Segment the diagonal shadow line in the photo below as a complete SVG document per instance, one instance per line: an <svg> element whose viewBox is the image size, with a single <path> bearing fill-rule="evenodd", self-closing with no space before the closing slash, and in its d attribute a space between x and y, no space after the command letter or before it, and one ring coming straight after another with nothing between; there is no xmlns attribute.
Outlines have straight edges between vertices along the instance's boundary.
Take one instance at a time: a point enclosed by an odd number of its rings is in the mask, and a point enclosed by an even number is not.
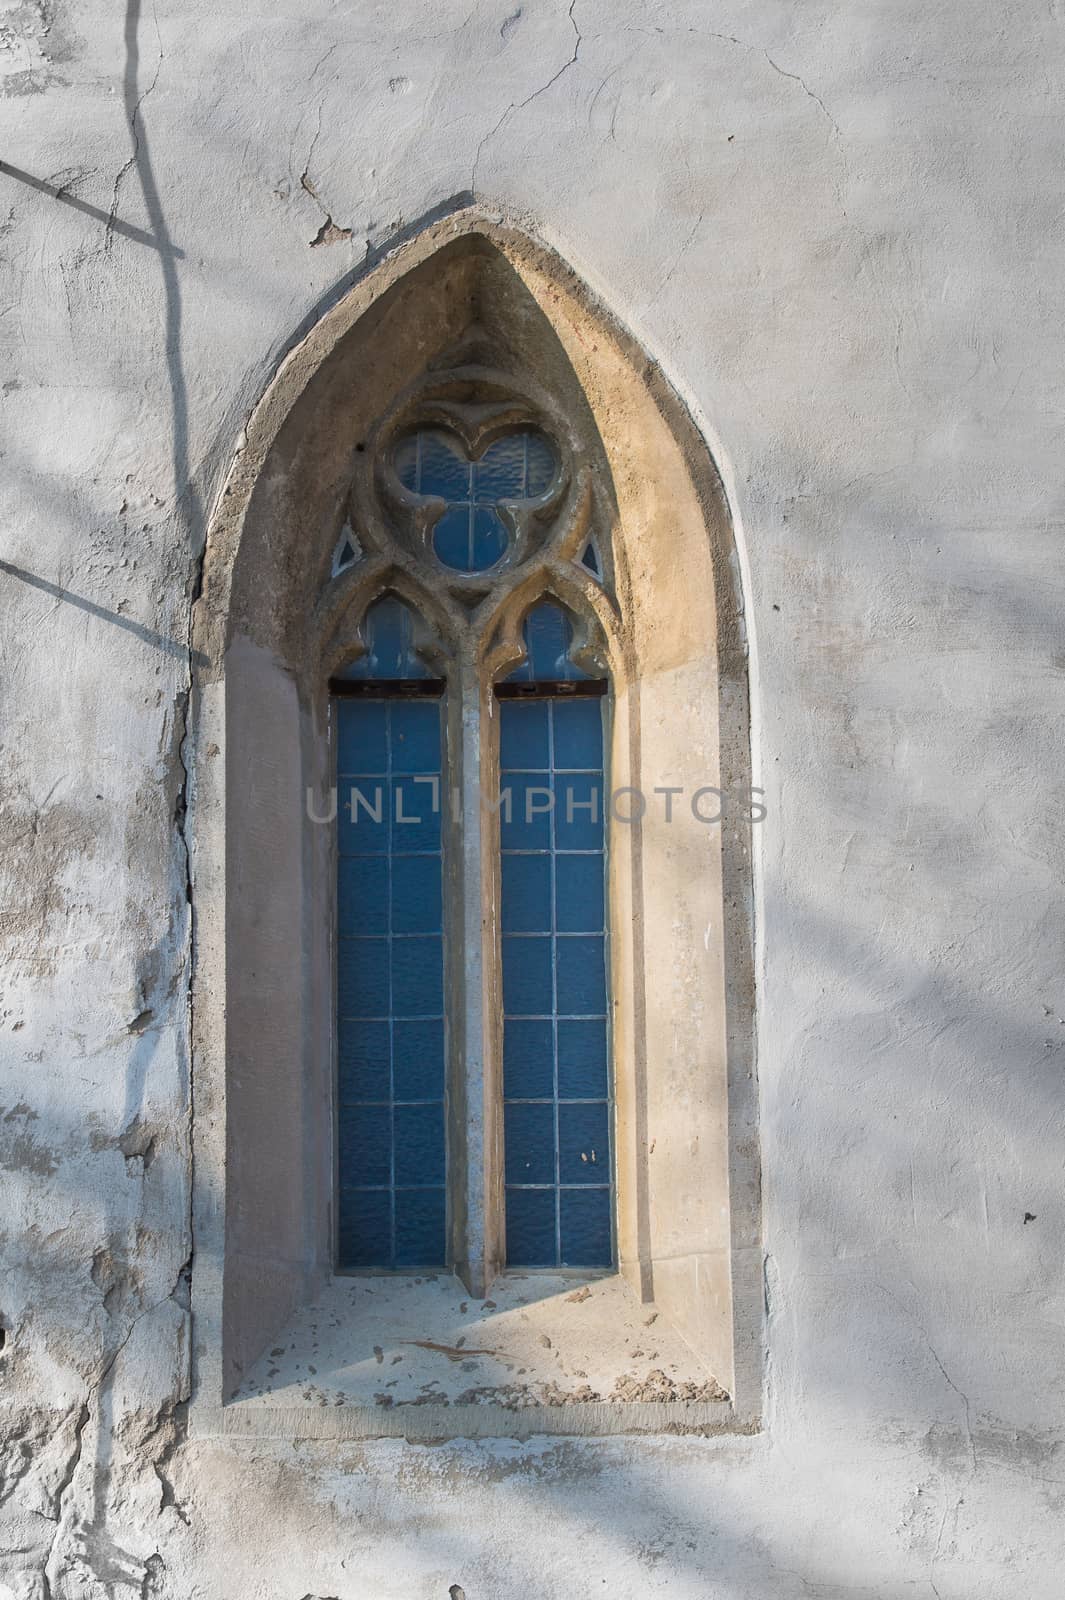
<svg viewBox="0 0 1065 1600"><path fill-rule="evenodd" d="M0 570L61 601L69 603L97 618L108 622L132 634L143 642L169 655L188 661L189 651L187 643L170 639L143 624L127 618L88 599L1 559ZM194 651L192 655L197 665L208 665L208 659L202 652Z"/></svg>
<svg viewBox="0 0 1065 1600"><path fill-rule="evenodd" d="M124 77L124 101L132 143L132 160L137 172L162 271L165 305L165 356L170 387L173 431L172 458L175 502L179 507L187 492L190 498L189 513L193 524L198 523L199 501L189 476L188 453L188 398L181 351L182 325L182 301L175 256L151 160L148 135L142 111L144 97L138 93L139 59L138 33L141 14L141 0L127 0L125 24L126 63Z"/></svg>
<svg viewBox="0 0 1065 1600"><path fill-rule="evenodd" d="M60 186L54 185L0 159L0 173L20 182L97 221L104 223L109 232L116 233L156 250L163 248L152 234L136 227L68 193ZM184 252L168 243L164 246L175 258L184 259Z"/></svg>

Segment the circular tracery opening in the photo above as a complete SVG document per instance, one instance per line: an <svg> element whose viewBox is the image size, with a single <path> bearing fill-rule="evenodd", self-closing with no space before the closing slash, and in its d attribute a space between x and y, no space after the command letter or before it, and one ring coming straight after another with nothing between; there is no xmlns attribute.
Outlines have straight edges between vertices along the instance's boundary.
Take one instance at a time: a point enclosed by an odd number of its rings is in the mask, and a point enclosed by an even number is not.
<svg viewBox="0 0 1065 1600"><path fill-rule="evenodd" d="M505 555L511 534L500 512L500 505L537 499L549 489L557 472L557 454L545 435L529 430L510 433L491 442L472 460L458 435L443 429L421 429L399 441L393 463L399 480L412 494L445 501L445 509L434 527L433 548L440 562L456 571L481 572L495 565Z"/></svg>

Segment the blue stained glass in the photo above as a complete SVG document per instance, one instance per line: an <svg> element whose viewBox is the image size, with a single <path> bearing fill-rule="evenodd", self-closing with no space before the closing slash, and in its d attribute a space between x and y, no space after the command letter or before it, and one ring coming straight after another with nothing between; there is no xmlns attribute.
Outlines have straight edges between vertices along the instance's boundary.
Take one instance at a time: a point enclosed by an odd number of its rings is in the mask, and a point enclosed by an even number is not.
<svg viewBox="0 0 1065 1600"><path fill-rule="evenodd" d="M550 933L552 929L552 894L550 857L545 855L525 855L509 853L503 857L502 876L502 926L504 933Z"/></svg>
<svg viewBox="0 0 1065 1600"><path fill-rule="evenodd" d="M383 774L388 768L388 728L387 707L384 701L340 700L335 701L338 745L337 768L338 779L353 775Z"/></svg>
<svg viewBox="0 0 1065 1600"><path fill-rule="evenodd" d="M542 850L550 847L552 814L554 807L554 792L550 786L550 773L536 773L529 775L503 775L501 783L500 829L503 850ZM504 727L515 704L509 701L500 705Z"/></svg>
<svg viewBox="0 0 1065 1600"><path fill-rule="evenodd" d="M439 932L442 928L442 887L439 858L434 854L408 856L394 855L391 864L391 927L394 934ZM385 911L387 921L387 901Z"/></svg>
<svg viewBox="0 0 1065 1600"><path fill-rule="evenodd" d="M510 1019L506 1020L504 1031L504 1095L506 1099L551 1099L553 1094L553 1019ZM561 1071L562 1047L560 1039L559 1050Z"/></svg>
<svg viewBox="0 0 1065 1600"><path fill-rule="evenodd" d="M565 717L557 719L555 726L554 763L556 770L581 770L599 773L603 766L603 701L597 698L573 700Z"/></svg>
<svg viewBox="0 0 1065 1600"><path fill-rule="evenodd" d="M460 571L483 571L495 565L505 553L510 535L497 507L540 497L550 488L558 468L554 450L543 436L528 431L510 434L492 441L475 460L468 459L459 437L446 431L426 429L402 439L396 449L393 462L400 481L413 494L444 502L445 508L434 529L433 547L441 563Z"/></svg>
<svg viewBox="0 0 1065 1600"><path fill-rule="evenodd" d="M550 765L548 735L548 705L546 701L527 701L510 704L500 727L500 766L502 771L515 770L548 770Z"/></svg>
<svg viewBox="0 0 1065 1600"><path fill-rule="evenodd" d="M505 1180L508 1185L552 1185L555 1179L554 1122L555 1111L552 1103L530 1103L518 1101L505 1104Z"/></svg>
<svg viewBox="0 0 1065 1600"><path fill-rule="evenodd" d="M387 1186L390 1182L391 1160L391 1110L387 1104L342 1105L339 1109L338 1150L341 1172L355 1185Z"/></svg>
<svg viewBox="0 0 1065 1600"><path fill-rule="evenodd" d="M527 658L502 681L529 682L572 681L585 679L588 675L569 658L573 639L573 626L567 614L558 604L545 601L533 607L526 616L522 627Z"/></svg>
<svg viewBox="0 0 1065 1600"><path fill-rule="evenodd" d="M444 1026L442 1018L428 1019L397 1019L392 1025L392 1063L394 1092L397 1101L442 1101L444 1093Z"/></svg>
<svg viewBox="0 0 1065 1600"><path fill-rule="evenodd" d="M468 558L470 571L483 571L494 565L506 552L508 537L506 526L494 508L478 505L472 512L472 542Z"/></svg>
<svg viewBox="0 0 1065 1600"><path fill-rule="evenodd" d="M380 1265L380 1239L390 1239L392 1228L392 1192L388 1189L361 1189L348 1186L341 1188L339 1200L338 1256L341 1265L350 1269L370 1268Z"/></svg>
<svg viewBox="0 0 1065 1600"><path fill-rule="evenodd" d="M337 968L338 1016L345 1018L367 1018L387 1015L389 1004L388 940L372 938L350 939L342 937L338 943Z"/></svg>
<svg viewBox="0 0 1065 1600"><path fill-rule="evenodd" d="M439 770L440 754L440 717L439 702L432 700L394 701L390 708L391 736L391 769L393 773L416 774L434 774Z"/></svg>
<svg viewBox="0 0 1065 1600"><path fill-rule="evenodd" d="M552 697L535 701L499 700L501 757L511 767L501 778L511 797L511 820L501 813L501 906L503 985L504 1129L507 1262L513 1266L609 1266L612 1260L611 1224L613 1199L607 1008L602 701Z"/></svg>
<svg viewBox="0 0 1065 1600"><path fill-rule="evenodd" d="M602 853L569 854L555 858L555 909L557 931L567 933L602 932L604 919L604 866Z"/></svg>
<svg viewBox="0 0 1065 1600"><path fill-rule="evenodd" d="M443 1106L440 1102L433 1104L396 1105L393 1112L395 1135L395 1179L397 1187L416 1185L444 1185L444 1147Z"/></svg>
<svg viewBox="0 0 1065 1600"><path fill-rule="evenodd" d="M558 942L557 1002L560 1015L605 1015L606 1007L604 941L602 937L570 936Z"/></svg>
<svg viewBox="0 0 1065 1600"><path fill-rule="evenodd" d="M556 1220L557 1190L551 1188L508 1188L506 1199L506 1255L509 1264L531 1267L555 1266L558 1261L557 1228Z"/></svg>
<svg viewBox="0 0 1065 1600"><path fill-rule="evenodd" d="M470 570L471 520L469 506L450 507L436 524L433 541L435 553L444 565L459 570Z"/></svg>
<svg viewBox="0 0 1065 1600"><path fill-rule="evenodd" d="M604 800L602 779L597 775L567 772L556 778L554 815L556 835L556 847L563 851L602 850L604 832Z"/></svg>
<svg viewBox="0 0 1065 1600"><path fill-rule="evenodd" d="M447 501L468 501L471 496L470 465L458 437L440 432L425 431L415 439L416 449L420 450L420 462L415 462L421 476L418 481L406 480L407 487L422 495L438 497Z"/></svg>
<svg viewBox="0 0 1065 1600"><path fill-rule="evenodd" d="M571 1099L606 1100L609 1092L606 1027L602 1019L561 1019L557 1025L557 1057L558 1091L560 1100Z"/></svg>
<svg viewBox="0 0 1065 1600"><path fill-rule="evenodd" d="M612 1213L612 1196L609 1188L563 1188L560 1192L560 1264L566 1266L595 1264L608 1265L612 1258L611 1221Z"/></svg>
<svg viewBox="0 0 1065 1600"><path fill-rule="evenodd" d="M442 965L442 941L440 937L394 937L391 941L392 1001L394 1015L406 1017L433 1017L443 1014Z"/></svg>
<svg viewBox="0 0 1065 1600"><path fill-rule="evenodd" d="M442 778L442 704L439 700L341 699L334 702L345 777L339 781L337 911L339 1266L347 1269L439 1266L446 1258L442 884L439 797ZM409 667L400 654L378 649L375 659L390 676ZM351 789L362 797L351 805Z"/></svg>
<svg viewBox="0 0 1065 1600"><path fill-rule="evenodd" d="M559 1104L559 1178L561 1184L602 1184L609 1181L610 1168L607 1107L605 1103L568 1102Z"/></svg>
<svg viewBox="0 0 1065 1600"><path fill-rule="evenodd" d="M342 1098L347 1095L353 1103L362 1102L387 1101L390 1095L390 1060L389 1023L385 1021L355 1021L341 1018L338 1023L338 1067Z"/></svg>
<svg viewBox="0 0 1065 1600"><path fill-rule="evenodd" d="M338 908L341 924L351 936L388 933L388 904L389 892L387 859L382 855L341 856L338 865Z"/></svg>
<svg viewBox="0 0 1065 1600"><path fill-rule="evenodd" d="M415 647L415 623L413 614L405 604L394 596L386 596L370 607L363 620L362 631L367 648L364 654L338 671L336 677L355 681L423 679L432 675L417 653Z"/></svg>
<svg viewBox="0 0 1065 1600"><path fill-rule="evenodd" d="M395 775L387 791L391 806L391 848L395 853L434 852L440 849L441 822L439 780L435 785L427 779L438 776L427 771L416 775Z"/></svg>
<svg viewBox="0 0 1065 1600"><path fill-rule="evenodd" d="M430 1266L444 1261L446 1250L445 1227L446 1208L444 1187L395 1189L395 1266L400 1267Z"/></svg>
<svg viewBox="0 0 1065 1600"><path fill-rule="evenodd" d="M504 1009L506 1014L520 1016L550 1015L553 1003L552 967L553 942L550 937L520 937L506 936L503 940L502 956Z"/></svg>

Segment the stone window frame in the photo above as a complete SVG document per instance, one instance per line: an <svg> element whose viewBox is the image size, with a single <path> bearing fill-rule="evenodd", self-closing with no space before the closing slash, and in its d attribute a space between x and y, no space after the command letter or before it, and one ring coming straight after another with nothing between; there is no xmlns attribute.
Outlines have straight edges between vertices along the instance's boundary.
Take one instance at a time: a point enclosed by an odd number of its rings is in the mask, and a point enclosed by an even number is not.
<svg viewBox="0 0 1065 1600"><path fill-rule="evenodd" d="M578 644L613 683L614 739L608 762L615 786L662 790L679 779L721 779L742 796L750 787L747 663L731 518L707 444L662 375L553 252L470 208L425 228L349 291L290 354L252 417L212 520L194 629L197 648L190 763L196 967L193 992L194 1184L194 1427L236 1433L248 1425L227 1398L284 1318L314 1295L332 1269L332 1162L325 1188L305 1130L330 1126L332 1010L321 994L322 973L332 973L331 934L321 914L330 854L292 822L283 798L328 786L323 756L329 670L358 645L357 626L373 596L397 593L451 653L448 744L467 767L492 719L492 683L522 657L521 618L537 598L556 598L585 631ZM730 1392L728 1404L686 1408L625 1405L500 1417L421 1413L418 1434L751 1429L760 1421L763 1348L759 1176L754 1068L753 931L750 812L730 809L713 848L640 823L611 855L612 970L625 1001L615 1019L619 1268L639 1297L654 1294ZM545 549L525 567L522 527L497 574L446 575L450 594L493 621L472 651L394 531L374 545L383 504L406 511L417 540L419 508L381 476L391 440L457 372L502 375L520 416L532 417L563 451L563 510ZM436 362L424 358L434 318L444 327L473 282L487 301L525 295L544 319L551 348L537 376L520 360L500 363L468 329ZM305 1157L286 1173L282 1245L261 1249L271 1219L257 1223L253 1157L270 1146L262 1083L280 1092ZM478 1069L468 1037L482 1039L481 1097L499 1072L499 1033L489 1025L492 963L465 923L451 944L464 952L466 1086L477 1093ZM477 904L492 938L498 851L490 816L467 803L463 817L463 918ZM260 1038L253 1066L236 1042L243 1021L270 1002L270 982L297 984L305 991L283 1038ZM700 906L683 906L668 959L646 934L667 905L656 872L687 886L686 863L700 861ZM238 797L237 781L257 760L256 729L285 728L273 786L282 799ZM501 1208L488 1201L484 1234L457 1269L485 1283L502 1259ZM411 1419L338 1413L319 1424L326 1435L410 1433ZM649 1067L648 1038L667 1023L691 1056ZM314 415L357 416L345 451L311 424ZM464 1160L468 1192L501 1170L497 1147L481 1163ZM366 393L352 400L350 372L361 354ZM260 829L276 851L268 883L261 859ZM581 565L591 532L603 575ZM353 532L360 556L338 568L338 557ZM594 509L605 482L612 496L606 522ZM275 1420L278 1433L308 1432L291 1417ZM283 946L294 935L299 959L286 967ZM259 965L249 976L248 929ZM694 617L676 608L695 594ZM481 778L495 780L488 749ZM651 1170L656 1144L668 1155Z"/></svg>

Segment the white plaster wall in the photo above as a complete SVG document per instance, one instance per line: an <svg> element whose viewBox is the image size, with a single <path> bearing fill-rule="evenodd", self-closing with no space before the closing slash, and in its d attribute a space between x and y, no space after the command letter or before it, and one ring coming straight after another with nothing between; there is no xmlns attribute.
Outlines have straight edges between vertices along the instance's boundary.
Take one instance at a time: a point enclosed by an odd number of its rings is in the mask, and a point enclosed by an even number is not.
<svg viewBox="0 0 1065 1600"><path fill-rule="evenodd" d="M2 1175L0 1595L26 1600L176 1596L429 1600L609 1596L1045 1600L1060 1594L1063 1535L1061 1110L1065 1044L1060 878L1065 685L1061 376L1065 361L1060 138L1065 19L1057 0L759 1L388 0L248 8L225 0L128 12L95 0L6 0L0 13L3 453L0 1168ZM470 188L556 245L663 364L719 452L745 550L758 763L770 811L759 833L759 1025L769 1369L765 1432L754 1438L420 1447L180 1443L188 1340L188 914L181 816L188 622L205 514L245 415L296 332L400 229ZM311 248L327 217L351 234Z"/></svg>

